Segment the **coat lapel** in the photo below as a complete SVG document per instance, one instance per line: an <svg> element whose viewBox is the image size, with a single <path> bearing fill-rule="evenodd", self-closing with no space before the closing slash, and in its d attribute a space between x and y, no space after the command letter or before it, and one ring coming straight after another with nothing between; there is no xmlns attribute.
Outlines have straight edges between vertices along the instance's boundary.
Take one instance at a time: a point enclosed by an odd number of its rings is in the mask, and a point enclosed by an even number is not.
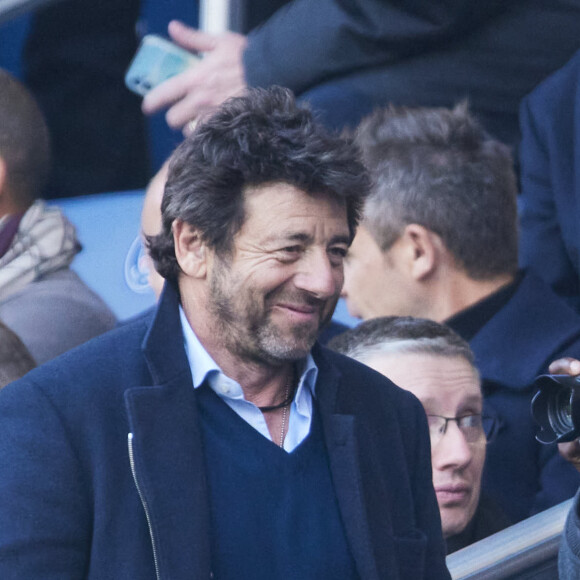
<svg viewBox="0 0 580 580"><path fill-rule="evenodd" d="M356 419L353 415L336 413L336 401L340 375L334 368L329 365L321 354L315 358L319 369L316 394L319 404L332 477L346 534L360 577L366 580L374 580L379 578L374 557L363 491L363 486L358 456L358 447L356 439L355 423Z"/></svg>
<svg viewBox="0 0 580 580"><path fill-rule="evenodd" d="M208 578L210 573L209 509L202 442L191 374L183 343L181 325L179 320L177 295L169 286L164 292L155 318L144 344L144 352L153 378L154 386L133 387L126 391L125 398L132 434L133 471L147 516L160 578Z"/></svg>

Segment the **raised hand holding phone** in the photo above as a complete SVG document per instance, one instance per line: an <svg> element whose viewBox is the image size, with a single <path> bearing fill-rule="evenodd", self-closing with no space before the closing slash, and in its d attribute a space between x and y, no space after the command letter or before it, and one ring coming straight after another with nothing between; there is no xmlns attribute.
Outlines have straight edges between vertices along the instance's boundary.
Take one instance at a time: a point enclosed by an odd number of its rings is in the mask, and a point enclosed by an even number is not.
<svg viewBox="0 0 580 580"><path fill-rule="evenodd" d="M125 83L128 88L139 95L144 96L154 88L168 79L181 73L198 62L201 57L180 47L168 40L158 35L151 34L144 37L125 75Z"/></svg>
<svg viewBox="0 0 580 580"><path fill-rule="evenodd" d="M218 106L229 97L239 94L246 89L242 58L247 42L246 36L231 32L219 34L211 34L188 27L177 21L172 21L169 26L169 32L172 39L176 44L187 51L203 53L203 58L193 67L189 67L181 73L168 79L146 94L142 106L144 114L152 114L168 107L166 119L170 127L188 132L187 125Z"/></svg>

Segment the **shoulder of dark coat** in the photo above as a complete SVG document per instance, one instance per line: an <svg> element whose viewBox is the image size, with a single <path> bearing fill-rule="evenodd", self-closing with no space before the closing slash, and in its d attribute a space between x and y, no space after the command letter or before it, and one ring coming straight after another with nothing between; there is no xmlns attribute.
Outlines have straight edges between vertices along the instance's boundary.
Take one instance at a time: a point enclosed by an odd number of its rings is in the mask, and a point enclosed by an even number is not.
<svg viewBox="0 0 580 580"><path fill-rule="evenodd" d="M347 404L362 404L371 406L378 403L385 404L399 413L403 413L415 410L420 410L420 414L424 412L421 404L413 394L399 387L382 374L351 358L333 351L323 346L318 345L314 352L315 360L323 362L319 367L327 364L336 371L339 382L338 398Z"/></svg>

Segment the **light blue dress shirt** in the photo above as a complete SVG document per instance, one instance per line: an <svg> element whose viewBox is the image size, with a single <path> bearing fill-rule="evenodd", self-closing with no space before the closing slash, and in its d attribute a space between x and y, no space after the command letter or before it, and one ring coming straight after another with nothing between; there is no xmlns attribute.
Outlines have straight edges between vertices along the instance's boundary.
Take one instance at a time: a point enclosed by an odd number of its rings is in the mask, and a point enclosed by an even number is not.
<svg viewBox="0 0 580 580"><path fill-rule="evenodd" d="M186 351L191 369L194 388L199 388L207 377L210 387L223 401L243 419L266 438L272 440L263 415L257 406L245 399L241 386L235 381L225 375L200 342L191 327L182 308L180 306L180 316L184 337ZM295 396L290 408L288 427L283 448L288 452L293 451L306 437L310 430L312 419L312 408L318 369L311 355L310 353L306 358L296 364L300 375L299 381Z"/></svg>

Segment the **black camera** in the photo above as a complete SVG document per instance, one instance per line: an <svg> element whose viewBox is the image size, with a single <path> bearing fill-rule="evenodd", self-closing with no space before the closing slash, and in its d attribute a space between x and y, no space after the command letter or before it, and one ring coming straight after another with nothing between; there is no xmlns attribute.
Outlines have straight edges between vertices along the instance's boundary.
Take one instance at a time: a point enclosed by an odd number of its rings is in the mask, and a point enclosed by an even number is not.
<svg viewBox="0 0 580 580"><path fill-rule="evenodd" d="M564 375L540 375L535 381L534 386L539 389L532 399L531 408L533 417L540 427L540 432L535 436L538 441L546 444L572 441L580 436L580 377Z"/></svg>

